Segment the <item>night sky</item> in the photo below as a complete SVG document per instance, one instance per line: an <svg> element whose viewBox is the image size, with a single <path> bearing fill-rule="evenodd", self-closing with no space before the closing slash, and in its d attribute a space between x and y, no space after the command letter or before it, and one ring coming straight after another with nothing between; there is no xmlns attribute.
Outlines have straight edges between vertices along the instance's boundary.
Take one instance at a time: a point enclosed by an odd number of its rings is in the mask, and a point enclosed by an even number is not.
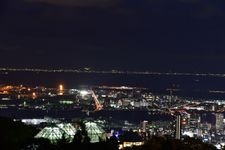
<svg viewBox="0 0 225 150"><path fill-rule="evenodd" d="M89 67L107 70L111 69L134 70L139 70L183 72L208 72L225 73L225 0L0 0L0 66L15 67L57 68L61 67L66 68Z"/></svg>

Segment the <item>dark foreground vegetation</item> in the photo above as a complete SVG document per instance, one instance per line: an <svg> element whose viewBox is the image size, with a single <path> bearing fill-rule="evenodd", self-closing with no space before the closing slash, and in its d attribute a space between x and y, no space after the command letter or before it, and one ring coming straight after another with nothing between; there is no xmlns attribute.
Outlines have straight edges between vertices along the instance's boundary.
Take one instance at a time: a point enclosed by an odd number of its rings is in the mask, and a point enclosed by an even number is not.
<svg viewBox="0 0 225 150"><path fill-rule="evenodd" d="M30 126L25 125L20 122L15 122L11 120L3 118L0 118L0 149L3 150L17 149L24 150L75 150L73 149L80 150L87 150L85 149L92 150L90 149L97 150L116 150L119 148L117 140L115 137L112 137L106 141L102 141L98 143L90 143L85 131L76 134L72 143L68 143L66 139L62 138L57 144L51 144L49 140L45 139L36 139L32 138L38 133L38 130ZM134 146L129 148L125 148L125 150L216 150L216 148L212 145L204 143L200 140L191 138L186 138L183 140L177 140L169 138L163 137L151 137L145 144L141 146L136 147Z"/></svg>

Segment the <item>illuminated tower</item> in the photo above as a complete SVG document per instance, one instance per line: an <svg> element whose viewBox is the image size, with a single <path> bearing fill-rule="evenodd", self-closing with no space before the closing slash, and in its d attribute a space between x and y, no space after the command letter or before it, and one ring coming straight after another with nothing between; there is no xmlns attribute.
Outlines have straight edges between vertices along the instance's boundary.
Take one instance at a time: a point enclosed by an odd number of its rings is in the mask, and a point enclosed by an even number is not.
<svg viewBox="0 0 225 150"><path fill-rule="evenodd" d="M58 95L63 95L64 91L64 87L61 83L59 86L59 91Z"/></svg>
<svg viewBox="0 0 225 150"><path fill-rule="evenodd" d="M181 115L179 114L177 114L176 119L176 134L175 138L178 139L180 139L181 135Z"/></svg>

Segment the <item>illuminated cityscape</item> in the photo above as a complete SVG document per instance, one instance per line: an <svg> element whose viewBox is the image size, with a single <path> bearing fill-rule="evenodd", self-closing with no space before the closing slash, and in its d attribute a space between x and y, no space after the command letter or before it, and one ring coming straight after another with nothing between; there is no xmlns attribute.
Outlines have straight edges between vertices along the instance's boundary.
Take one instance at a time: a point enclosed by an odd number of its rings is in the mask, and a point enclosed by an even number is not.
<svg viewBox="0 0 225 150"><path fill-rule="evenodd" d="M91 122L90 127L87 131L92 143L98 142L97 138L104 133L105 137L103 139L109 138L116 133L117 136L122 135L131 130L140 137L137 143L130 143L127 141L120 146L121 149L127 146L138 145L143 145L145 141L153 136L169 136L180 140L186 137L196 138L201 140L206 143L214 144L218 149L225 143L224 122L223 112L225 108L225 104L224 100L195 99L192 97L160 94L160 95L150 92L147 88L129 87L124 86L120 87L101 86L87 87L79 89L69 89L61 84L56 88L48 88L43 86L39 87L29 87L21 85L17 86L7 85L0 86L0 95L1 99L0 106L0 111L2 116L13 118L16 121L20 121L28 125L31 125L42 130L34 138L47 138L54 144L64 136L68 141L72 142L74 136L80 127L76 125L80 119L86 119ZM96 125L102 126L97 130ZM85 124L88 129L89 124ZM92 137L96 135L97 133L97 137Z"/></svg>
<svg viewBox="0 0 225 150"><path fill-rule="evenodd" d="M0 128L0 150L7 150L98 150L225 150L225 50L225 1L207 0L0 0Z"/></svg>

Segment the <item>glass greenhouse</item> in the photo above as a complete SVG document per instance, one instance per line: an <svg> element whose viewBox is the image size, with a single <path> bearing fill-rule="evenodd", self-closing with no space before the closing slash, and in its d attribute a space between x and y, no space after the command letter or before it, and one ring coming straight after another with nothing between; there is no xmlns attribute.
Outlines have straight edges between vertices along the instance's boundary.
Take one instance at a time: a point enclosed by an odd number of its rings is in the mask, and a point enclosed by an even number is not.
<svg viewBox="0 0 225 150"><path fill-rule="evenodd" d="M64 136L67 141L68 139L68 142L72 142L77 130L79 130L80 129L76 129L72 124L68 123L59 123L61 124L56 124L52 126L43 128L35 137L36 138L43 138L48 139L52 142L50 143L56 143ZM85 122L85 128L86 130L91 143L95 143L100 141L105 141L106 139L106 135L104 130L94 122Z"/></svg>

